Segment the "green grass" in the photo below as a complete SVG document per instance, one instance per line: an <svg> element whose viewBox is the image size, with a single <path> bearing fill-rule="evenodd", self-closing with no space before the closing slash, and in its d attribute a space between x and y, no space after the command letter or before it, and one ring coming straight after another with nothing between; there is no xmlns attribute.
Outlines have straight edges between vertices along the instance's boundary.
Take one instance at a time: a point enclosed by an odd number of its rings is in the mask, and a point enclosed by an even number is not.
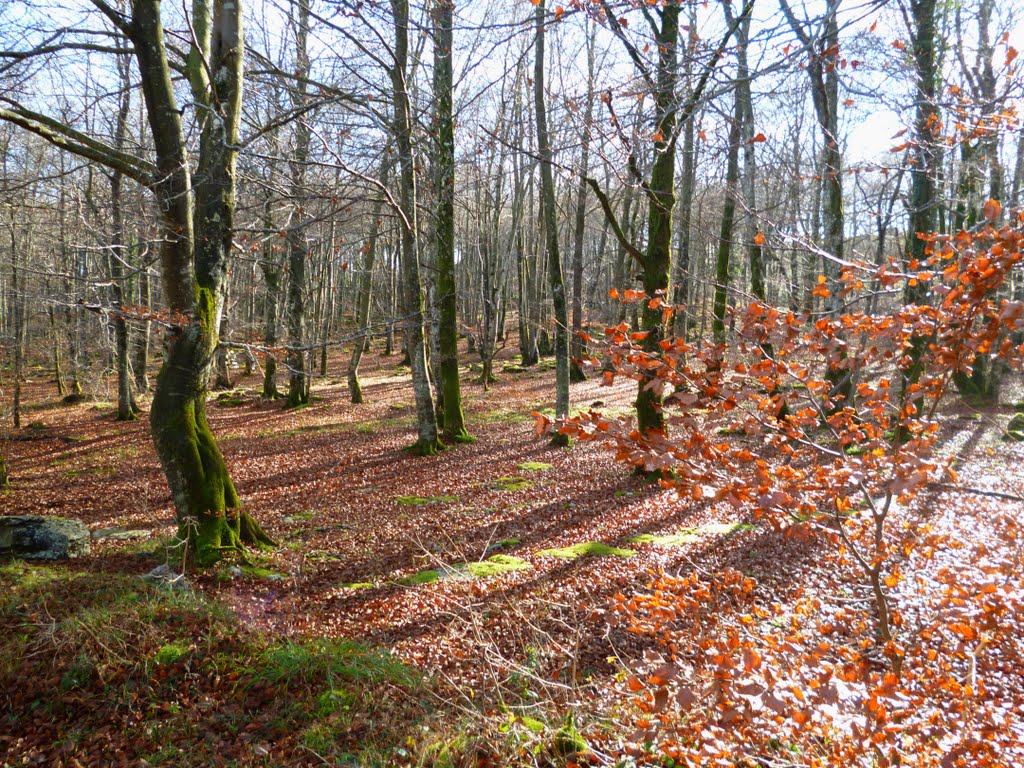
<svg viewBox="0 0 1024 768"><path fill-rule="evenodd" d="M574 559L587 556L606 556L631 557L637 554L636 550L615 547L596 541L589 541L562 548L556 548L539 551L537 555L556 557L566 559Z"/></svg>
<svg viewBox="0 0 1024 768"><path fill-rule="evenodd" d="M329 690L341 689L345 683L413 685L420 680L417 672L386 652L374 650L351 639L313 639L300 641L283 640L265 651L256 663L252 682L276 685L291 685L295 684L324 686Z"/></svg>

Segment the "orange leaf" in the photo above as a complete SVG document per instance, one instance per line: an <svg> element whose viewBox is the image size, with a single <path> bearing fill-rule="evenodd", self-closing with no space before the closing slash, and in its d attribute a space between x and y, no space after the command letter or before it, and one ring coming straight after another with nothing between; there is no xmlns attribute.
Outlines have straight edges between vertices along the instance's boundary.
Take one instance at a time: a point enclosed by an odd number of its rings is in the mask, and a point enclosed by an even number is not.
<svg viewBox="0 0 1024 768"><path fill-rule="evenodd" d="M753 239L754 244L760 246L765 245L766 239L763 233L759 231L755 235Z"/></svg>
<svg viewBox="0 0 1024 768"><path fill-rule="evenodd" d="M766 138L763 133L759 133L751 139L748 143L758 143L765 142Z"/></svg>
<svg viewBox="0 0 1024 768"><path fill-rule="evenodd" d="M1012 46L1008 48L1006 55L1006 66L1010 66L1014 60L1018 55L1018 51Z"/></svg>
<svg viewBox="0 0 1024 768"><path fill-rule="evenodd" d="M986 220L987 220L991 223L995 222L1000 216L1002 208L999 202L993 199L989 199L983 206L983 214Z"/></svg>

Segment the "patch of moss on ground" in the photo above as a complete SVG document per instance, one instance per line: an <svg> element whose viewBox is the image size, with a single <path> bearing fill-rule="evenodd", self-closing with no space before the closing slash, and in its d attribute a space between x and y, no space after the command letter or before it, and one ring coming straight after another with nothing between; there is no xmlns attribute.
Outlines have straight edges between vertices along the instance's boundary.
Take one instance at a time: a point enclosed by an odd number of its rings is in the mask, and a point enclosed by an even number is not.
<svg viewBox="0 0 1024 768"><path fill-rule="evenodd" d="M398 583L409 586L415 586L432 583L439 581L441 577L439 572L434 569L428 569L398 580Z"/></svg>
<svg viewBox="0 0 1024 768"><path fill-rule="evenodd" d="M486 578L512 571L531 569L531 565L521 558L500 554L489 557L485 560L466 564L465 568L468 573L477 578Z"/></svg>
<svg viewBox="0 0 1024 768"><path fill-rule="evenodd" d="M530 481L520 477L501 477L492 482L492 489L504 492L515 492L527 489L534 484Z"/></svg>
<svg viewBox="0 0 1024 768"><path fill-rule="evenodd" d="M613 547L598 541L589 541L562 548L555 548L539 551L537 555L557 557L567 559L574 559L587 556L606 556L631 557L637 554L635 550Z"/></svg>
<svg viewBox="0 0 1024 768"><path fill-rule="evenodd" d="M426 497L411 495L404 495L395 497L397 503L404 506L417 506L438 503L446 503L458 501L458 496L453 496L445 495Z"/></svg>
<svg viewBox="0 0 1024 768"><path fill-rule="evenodd" d="M283 574L273 570L257 566L243 565L239 567L243 574L252 578L275 580L279 580L287 577Z"/></svg>
<svg viewBox="0 0 1024 768"><path fill-rule="evenodd" d="M174 663L188 654L191 648L184 642L176 642L163 645L157 651L154 656L154 660L157 665L165 665Z"/></svg>
<svg viewBox="0 0 1024 768"><path fill-rule="evenodd" d="M543 471L551 469L553 465L547 462L531 461L526 461L518 465L518 469L525 471Z"/></svg>
<svg viewBox="0 0 1024 768"><path fill-rule="evenodd" d="M348 582L337 585L343 588L356 590L372 588L376 585L372 582Z"/></svg>
<svg viewBox="0 0 1024 768"><path fill-rule="evenodd" d="M699 541L701 538L711 535L723 535L737 531L753 529L754 525L739 523L717 523L693 528L685 528L674 534L657 535L653 534L643 534L627 539L631 543L647 543L667 547L681 546Z"/></svg>

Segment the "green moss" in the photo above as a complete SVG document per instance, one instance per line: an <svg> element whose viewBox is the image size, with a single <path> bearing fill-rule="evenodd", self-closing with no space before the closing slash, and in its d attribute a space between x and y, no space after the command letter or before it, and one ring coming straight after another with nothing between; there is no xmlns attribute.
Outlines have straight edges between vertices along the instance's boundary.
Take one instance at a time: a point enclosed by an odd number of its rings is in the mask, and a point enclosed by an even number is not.
<svg viewBox="0 0 1024 768"><path fill-rule="evenodd" d="M458 496L453 496L443 495L439 496L423 497L412 495L404 495L402 496L397 496L396 500L398 504L406 506L417 506L438 503L446 503L458 501Z"/></svg>
<svg viewBox="0 0 1024 768"><path fill-rule="evenodd" d="M518 464L518 469L525 471L544 471L552 468L553 465L549 463L536 461L529 461Z"/></svg>
<svg viewBox="0 0 1024 768"><path fill-rule="evenodd" d="M491 484L494 490L506 492L515 492L527 489L534 484L530 481L520 477L502 477L497 479Z"/></svg>
<svg viewBox="0 0 1024 768"><path fill-rule="evenodd" d="M155 664L162 665L172 664L189 653L190 649L188 645L182 642L176 642L162 645L154 655Z"/></svg>
<svg viewBox="0 0 1024 768"><path fill-rule="evenodd" d="M751 530L756 526L740 523L719 523L717 524L710 524L696 528L683 528L678 533L663 535L643 534L627 539L631 543L649 543L657 546L670 547L681 546L699 541L701 538L711 535L722 535L741 530Z"/></svg>
<svg viewBox="0 0 1024 768"><path fill-rule="evenodd" d="M571 719L567 719L566 723L559 728L554 735L553 744L554 750L559 757L566 758L578 753L584 753L589 751L589 744L583 737L576 728Z"/></svg>
<svg viewBox="0 0 1024 768"><path fill-rule="evenodd" d="M521 716L518 721L530 732L538 735L544 732L545 726L543 722L526 716Z"/></svg>
<svg viewBox="0 0 1024 768"><path fill-rule="evenodd" d="M280 580L286 578L285 575L273 570L261 567L248 565L243 565L239 567L243 574L252 578L274 580Z"/></svg>
<svg viewBox="0 0 1024 768"><path fill-rule="evenodd" d="M643 534L627 539L631 543L647 543L667 547L682 546L699 540L699 536L695 531L688 533L681 532L677 534L661 535Z"/></svg>
<svg viewBox="0 0 1024 768"><path fill-rule="evenodd" d="M549 556L567 559L574 559L585 556L606 556L631 557L637 554L635 550L613 547L596 540L577 544L562 548L545 549L536 554L543 556Z"/></svg>
<svg viewBox="0 0 1024 768"><path fill-rule="evenodd" d="M440 580L440 575L438 571L433 569L429 569L417 573L411 576L405 577L398 580L399 584L414 586L436 582Z"/></svg>
<svg viewBox="0 0 1024 768"><path fill-rule="evenodd" d="M343 588L356 590L372 588L376 585L372 582L348 582L337 585Z"/></svg>
<svg viewBox="0 0 1024 768"><path fill-rule="evenodd" d="M493 545L494 547L499 548L509 548L514 547L520 544L521 540L513 537L500 540Z"/></svg>
<svg viewBox="0 0 1024 768"><path fill-rule="evenodd" d="M267 650L262 656L254 676L257 681L275 684L298 682L327 685L329 689L338 689L345 682L412 684L418 680L417 672L388 653L371 649L357 642L346 639L316 639L302 642L285 641Z"/></svg>
<svg viewBox="0 0 1024 768"><path fill-rule="evenodd" d="M1002 437L1003 441L1020 442L1024 442L1024 413L1016 413L1010 420Z"/></svg>
<svg viewBox="0 0 1024 768"><path fill-rule="evenodd" d="M473 576L479 578L486 578L499 575L506 572L530 569L530 564L520 558L512 556L499 554L490 557L483 561L468 563L464 567Z"/></svg>

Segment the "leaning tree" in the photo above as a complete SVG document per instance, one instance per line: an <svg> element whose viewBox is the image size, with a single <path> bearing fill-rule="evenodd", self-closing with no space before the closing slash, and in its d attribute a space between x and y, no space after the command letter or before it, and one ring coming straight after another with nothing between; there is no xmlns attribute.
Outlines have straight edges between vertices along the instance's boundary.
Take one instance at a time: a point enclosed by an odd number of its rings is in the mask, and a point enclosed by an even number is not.
<svg viewBox="0 0 1024 768"><path fill-rule="evenodd" d="M40 136L66 151L104 166L149 188L161 214L162 241L160 256L162 285L168 308L167 346L152 402L150 420L155 447L172 493L181 539L186 542L200 565L214 562L228 551L240 552L245 544L265 545L271 540L244 510L204 413L208 381L218 343L235 209L235 174L243 77L242 7L239 0L193 0L189 29L190 49L185 59L171 65L159 0L135 0L123 11L100 0L90 0L113 28L108 46L90 42L96 30L59 30L49 42L23 52L26 56L50 54L57 45L117 55L130 50L137 64L156 162L118 148L6 96L0 106L0 117ZM173 85L175 70L186 72L201 134L194 177L182 115Z"/></svg>

